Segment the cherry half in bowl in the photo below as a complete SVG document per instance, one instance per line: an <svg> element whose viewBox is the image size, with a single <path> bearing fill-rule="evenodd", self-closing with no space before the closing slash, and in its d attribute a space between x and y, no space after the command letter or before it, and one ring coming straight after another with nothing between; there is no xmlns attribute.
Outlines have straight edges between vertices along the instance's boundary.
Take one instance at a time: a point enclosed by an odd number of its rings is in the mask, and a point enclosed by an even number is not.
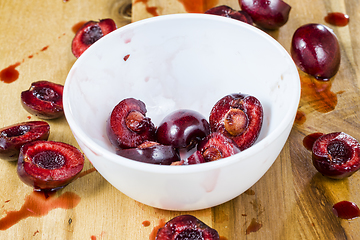
<svg viewBox="0 0 360 240"><path fill-rule="evenodd" d="M325 176L336 179L342 179L350 176L356 172L360 167L360 145L358 141L354 138L346 133L340 132L335 132L333 133L325 134L319 137L314 143L312 149L312 158L313 164L318 171Z"/></svg>
<svg viewBox="0 0 360 240"><path fill-rule="evenodd" d="M31 121L27 122L24 122L5 127L0 129L0 157L4 160L13 161L17 160L19 155L20 149L24 144L38 140L47 140L49 136L50 132L50 126L47 122L41 121Z"/></svg>
<svg viewBox="0 0 360 240"><path fill-rule="evenodd" d="M146 117L146 112L147 112L145 104L141 101L133 98L126 98L118 103L114 108L108 120L107 125L107 134L110 141L116 148L135 148L146 141L155 141L156 135L156 128L152 122L150 118Z"/></svg>
<svg viewBox="0 0 360 240"><path fill-rule="evenodd" d="M158 240L187 240L185 239L192 240L220 240L219 234L215 229L211 228L203 222L194 216L190 215L181 215L172 219L165 224L164 227L160 228L158 231L155 239Z"/></svg>
<svg viewBox="0 0 360 240"><path fill-rule="evenodd" d="M47 81L38 81L32 83L29 89L21 93L21 101L23 108L31 114L43 119L54 119L63 116L63 103L62 99L63 95L63 85L58 84Z"/></svg>
<svg viewBox="0 0 360 240"><path fill-rule="evenodd" d="M232 139L242 151L253 145L259 136L263 121L263 109L261 103L256 97L246 94L236 93L224 97L217 102L212 109L210 114L209 121L212 132L220 132L228 138Z"/></svg>
<svg viewBox="0 0 360 240"><path fill-rule="evenodd" d="M84 163L84 155L75 147L65 143L52 141L36 141L23 145L20 151L17 167L17 172L20 179L26 184L32 187L36 190L53 191L63 188L73 180L82 171Z"/></svg>

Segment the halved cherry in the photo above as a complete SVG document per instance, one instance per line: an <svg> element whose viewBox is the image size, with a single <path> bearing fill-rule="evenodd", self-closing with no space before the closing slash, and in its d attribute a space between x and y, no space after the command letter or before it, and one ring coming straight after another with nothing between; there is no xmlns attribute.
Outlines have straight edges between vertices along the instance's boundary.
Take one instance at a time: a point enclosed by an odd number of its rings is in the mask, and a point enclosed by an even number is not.
<svg viewBox="0 0 360 240"><path fill-rule="evenodd" d="M30 121L28 122L24 122L4 127L0 129L0 157L4 160L13 161L17 160L19 155L20 149L24 144L34 141L39 140L47 140L49 136L50 132L50 127L48 123L43 121Z"/></svg>
<svg viewBox="0 0 360 240"><path fill-rule="evenodd" d="M122 149L117 150L117 154L124 157L134 160L146 163L149 163L161 165L169 165L176 161L180 161L180 156L178 150L171 146L164 145L154 142L145 142L136 148Z"/></svg>
<svg viewBox="0 0 360 240"><path fill-rule="evenodd" d="M208 9L205 13L205 14L209 14L221 16L234 19L237 20L247 23L251 25L253 24L253 20L252 19L248 13L244 11L238 11L226 5L221 5Z"/></svg>
<svg viewBox="0 0 360 240"><path fill-rule="evenodd" d="M84 156L78 149L71 145L65 143L52 141L36 141L23 145L20 151L17 168L18 175L23 182L28 185L33 187L36 190L40 190L53 191L64 187L72 181L82 171L84 163Z"/></svg>
<svg viewBox="0 0 360 240"><path fill-rule="evenodd" d="M212 161L228 157L240 152L240 150L234 142L219 132L214 132L209 135L203 140L198 144L198 150L202 155L206 162Z"/></svg>
<svg viewBox="0 0 360 240"><path fill-rule="evenodd" d="M23 108L30 113L43 119L54 119L63 116L63 103L62 99L63 93L63 87L62 85L47 81L38 81L32 83L29 89L21 93L21 101Z"/></svg>
<svg viewBox="0 0 360 240"><path fill-rule="evenodd" d="M94 21L89 21L82 26L77 32L72 42L72 52L76 58L79 58L85 50L86 50L94 43L104 36L113 31L117 29L115 22L111 19L103 19L98 22Z"/></svg>
<svg viewBox="0 0 360 240"><path fill-rule="evenodd" d="M156 136L155 134L156 128L149 118L145 116L146 112L147 112L145 104L141 101L133 98L127 98L118 103L114 108L107 123L107 131L108 137L110 141L115 147L120 148L134 148L146 141L155 141Z"/></svg>
<svg viewBox="0 0 360 240"><path fill-rule="evenodd" d="M209 121L212 132L220 132L234 141L241 150L244 150L253 145L259 136L263 121L263 109L259 100L254 96L238 93L225 96L216 103L212 109L210 114Z"/></svg>
<svg viewBox="0 0 360 240"><path fill-rule="evenodd" d="M325 134L318 138L314 143L312 149L312 156L313 164L318 171L325 176L336 179L340 179L351 176L354 173L360 168L360 145L358 141L354 138L346 133L340 132L335 132L333 133Z"/></svg>
<svg viewBox="0 0 360 240"><path fill-rule="evenodd" d="M187 240L185 239L192 240L219 240L220 238L219 234L215 229L211 228L203 222L194 216L190 215L181 215L172 219L165 224L164 227L160 228L158 231L155 239L158 240Z"/></svg>

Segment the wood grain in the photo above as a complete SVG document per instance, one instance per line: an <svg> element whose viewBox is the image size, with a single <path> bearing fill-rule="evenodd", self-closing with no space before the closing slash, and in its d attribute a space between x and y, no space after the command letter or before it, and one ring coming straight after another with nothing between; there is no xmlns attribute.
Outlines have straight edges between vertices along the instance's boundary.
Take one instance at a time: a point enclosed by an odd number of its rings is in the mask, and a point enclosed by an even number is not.
<svg viewBox="0 0 360 240"><path fill-rule="evenodd" d="M214 208L191 212L177 212L160 210L144 205L129 198L114 188L96 172L90 174L78 179L59 192L58 196L67 191L76 193L82 200L73 210L56 209L41 217L31 217L23 220L6 230L0 231L0 239L151 239L152 230L163 220L168 220L180 214L188 213L193 215L218 230L219 234L228 240L237 239L360 239L360 219L346 220L338 219L332 212L332 205L339 201L346 200L360 204L360 176L358 172L347 179L339 181L327 179L316 172L311 163L311 154L302 144L303 138L310 133L343 131L360 140L359 86L360 30L357 24L360 20L360 3L355 0L286 0L292 7L288 23L277 31L267 32L289 51L292 35L297 28L306 23L320 23L330 26L340 41L342 58L339 73L330 81L321 86L334 98L330 102L325 98L317 96L309 87L313 80L300 71L303 89L299 110L306 118L304 122L296 122L288 140L277 160L266 174L249 191L228 202ZM42 79L64 84L68 72L76 60L71 51L71 42L74 35L71 29L77 22L105 18L113 18L119 27L132 21L136 21L156 15L183 13L187 11L182 1L172 0L133 0L132 9L132 20L123 17L119 14L122 4L131 0L70 0L34 1L2 0L0 4L0 70L18 62L19 79L9 84L0 81L0 127L29 120L29 114L22 107L20 101L20 92L29 88L32 82ZM0 161L0 180L1 186L0 197L1 217L5 217L7 212L19 210L32 189L21 182L16 173L16 163L12 162ZM48 121L51 126L50 140L62 141L78 147L65 118ZM325 23L324 18L328 12L342 12L350 15L350 24L344 27L331 26ZM225 4L239 10L238 0L219 0L216 5ZM247 229L253 220L262 225L258 231L246 234ZM204 4L203 9L208 8L211 1L192 0ZM85 171L93 166L86 160ZM148 227L142 226L145 219L151 223ZM333 109L327 109L328 104L333 104ZM33 115L30 120L38 120Z"/></svg>

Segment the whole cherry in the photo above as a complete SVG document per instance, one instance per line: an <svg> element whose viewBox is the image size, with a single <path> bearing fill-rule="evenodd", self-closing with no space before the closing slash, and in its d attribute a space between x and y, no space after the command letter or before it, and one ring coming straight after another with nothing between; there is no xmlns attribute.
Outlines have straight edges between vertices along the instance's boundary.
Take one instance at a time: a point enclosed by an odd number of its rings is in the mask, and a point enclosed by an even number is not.
<svg viewBox="0 0 360 240"><path fill-rule="evenodd" d="M312 149L312 158L313 164L318 171L325 176L336 179L342 179L350 176L356 172L360 167L360 144L356 139L349 135L343 132L335 132L333 133L325 134L319 137L314 143Z"/></svg>

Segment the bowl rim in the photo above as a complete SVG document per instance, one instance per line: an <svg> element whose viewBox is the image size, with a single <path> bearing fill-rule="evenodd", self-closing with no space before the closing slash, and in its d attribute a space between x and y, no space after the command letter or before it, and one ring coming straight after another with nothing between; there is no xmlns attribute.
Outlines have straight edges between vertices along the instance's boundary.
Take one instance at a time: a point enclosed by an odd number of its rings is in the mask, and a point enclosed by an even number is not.
<svg viewBox="0 0 360 240"><path fill-rule="evenodd" d="M300 100L301 88L300 79L297 68L290 55L280 43L265 32L251 25L237 20L215 15L198 13L178 13L158 16L137 21L121 27L103 37L96 42L76 60L68 74L64 85L63 98L63 105L65 117L71 130L77 141L79 140L88 148L93 152L102 157L125 167L138 170L145 172L149 172L161 174L181 174L203 172L216 169L242 161L247 158L254 155L269 145L281 135L287 128L289 124L293 124ZM103 40L112 36L136 27L142 25L155 23L159 21L164 21L184 18L193 20L200 19L202 20L207 19L237 25L250 31L254 32L267 40L286 56L287 60L292 62L291 67L295 74L297 82L294 82L298 90L291 103L290 107L285 116L275 129L268 134L262 139L258 141L251 147L235 155L216 161L199 164L180 166L159 165L141 162L125 158L102 147L86 135L86 134L78 125L73 116L70 101L68 101L68 93L70 86L72 73L75 67L81 64L86 55L91 54L93 47L99 45Z"/></svg>

